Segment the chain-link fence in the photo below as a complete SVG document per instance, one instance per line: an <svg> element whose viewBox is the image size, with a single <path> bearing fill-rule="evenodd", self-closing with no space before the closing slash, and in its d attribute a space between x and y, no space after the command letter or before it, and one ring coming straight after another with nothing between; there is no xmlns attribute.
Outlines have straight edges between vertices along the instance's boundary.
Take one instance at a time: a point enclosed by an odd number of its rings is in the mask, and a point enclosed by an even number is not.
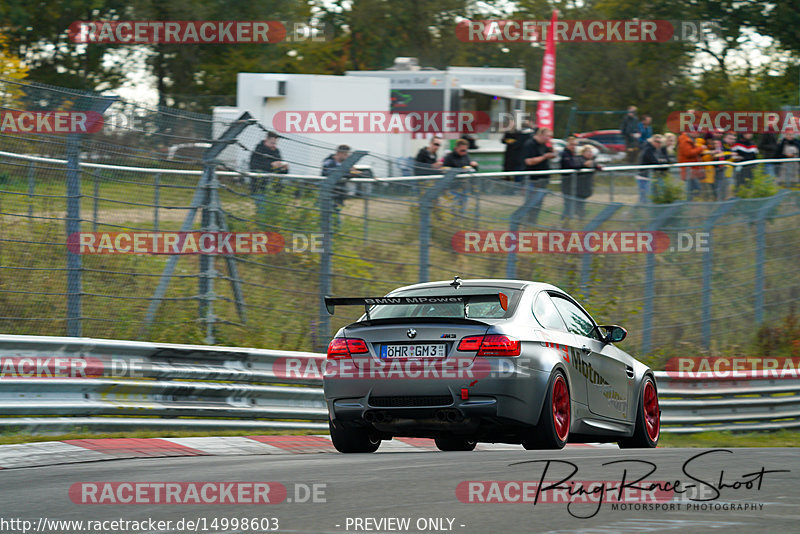
<svg viewBox="0 0 800 534"><path fill-rule="evenodd" d="M800 254L800 192L786 189L770 197L709 202L638 203L637 168L620 167L595 173L591 197L578 199L560 192L561 173L554 172L546 188L535 176L471 175L403 176L409 169L386 155L356 152L323 178L321 163L336 147L300 137L283 136L278 143L288 174L254 174L243 170L266 131L246 115L225 121L169 109L151 109L128 102L48 87L1 82L2 111L88 110L103 114L106 122L101 130L85 135L15 132L5 126L0 133L0 329L3 333L80 336L322 350L333 330L354 317L326 315L321 297L380 295L399 286L422 281L453 278L515 278L550 282L575 295L602 322L623 324L631 332L625 347L636 353L685 342L707 346L736 344L758 324L785 315L800 295L797 265ZM266 254L77 254L66 242L77 232L182 232L265 232L280 246ZM655 240L657 246L619 250L630 232L634 241Z"/></svg>

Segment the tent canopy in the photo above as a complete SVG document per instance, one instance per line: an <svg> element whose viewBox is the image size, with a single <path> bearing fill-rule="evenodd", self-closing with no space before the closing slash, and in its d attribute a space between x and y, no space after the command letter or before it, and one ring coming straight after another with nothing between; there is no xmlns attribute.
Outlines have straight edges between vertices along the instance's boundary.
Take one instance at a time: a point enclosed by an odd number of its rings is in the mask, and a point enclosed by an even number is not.
<svg viewBox="0 0 800 534"><path fill-rule="evenodd" d="M571 100L570 97L517 88L511 86L499 85L464 85L460 87L465 90L503 98L527 101L562 101Z"/></svg>

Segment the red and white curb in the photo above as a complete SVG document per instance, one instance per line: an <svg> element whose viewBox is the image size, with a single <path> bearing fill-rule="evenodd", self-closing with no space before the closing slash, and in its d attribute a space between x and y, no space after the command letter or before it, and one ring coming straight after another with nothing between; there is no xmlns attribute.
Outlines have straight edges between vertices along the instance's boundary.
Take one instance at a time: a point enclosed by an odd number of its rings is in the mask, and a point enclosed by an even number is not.
<svg viewBox="0 0 800 534"><path fill-rule="evenodd" d="M0 445L0 469L31 467L119 459L155 457L259 455L324 453L336 452L328 435L271 435L267 436L159 438L121 438L70 440L9 445ZM438 451L432 439L418 438L397 438L382 442L379 452L427 452ZM482 451L521 450L520 445L492 444L480 444L475 448ZM567 448L597 447L602 448L617 448L617 444L568 444Z"/></svg>

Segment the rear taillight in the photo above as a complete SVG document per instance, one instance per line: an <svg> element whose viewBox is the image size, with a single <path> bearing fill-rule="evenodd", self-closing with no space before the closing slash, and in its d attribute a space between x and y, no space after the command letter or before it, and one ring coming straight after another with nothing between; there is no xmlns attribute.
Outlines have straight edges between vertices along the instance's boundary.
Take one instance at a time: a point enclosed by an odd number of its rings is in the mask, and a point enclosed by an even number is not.
<svg viewBox="0 0 800 534"><path fill-rule="evenodd" d="M484 336L469 336L461 339L457 348L458 351L469 352L478 351L481 345Z"/></svg>
<svg viewBox="0 0 800 534"><path fill-rule="evenodd" d="M477 356L510 357L520 356L520 341L505 335L492 334L483 336L470 336L463 338L459 343L458 350L464 352L470 352L477 351Z"/></svg>
<svg viewBox="0 0 800 534"><path fill-rule="evenodd" d="M327 352L327 359L343 359L350 358L352 354L367 353L368 351L368 347L363 339L333 338L329 344Z"/></svg>

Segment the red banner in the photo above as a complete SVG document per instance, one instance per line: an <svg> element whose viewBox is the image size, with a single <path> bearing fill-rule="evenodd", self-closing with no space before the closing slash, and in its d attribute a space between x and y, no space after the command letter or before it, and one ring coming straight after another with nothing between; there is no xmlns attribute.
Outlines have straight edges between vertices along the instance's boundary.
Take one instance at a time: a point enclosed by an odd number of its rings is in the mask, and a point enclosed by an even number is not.
<svg viewBox="0 0 800 534"><path fill-rule="evenodd" d="M551 94L555 94L555 83L556 61L555 43L554 32L548 32L545 51L542 68L540 86L540 92ZM537 126L540 128L547 128L553 131L554 125L554 105L552 101L539 101L537 109ZM557 20L557 11L553 10L551 25L554 27Z"/></svg>

